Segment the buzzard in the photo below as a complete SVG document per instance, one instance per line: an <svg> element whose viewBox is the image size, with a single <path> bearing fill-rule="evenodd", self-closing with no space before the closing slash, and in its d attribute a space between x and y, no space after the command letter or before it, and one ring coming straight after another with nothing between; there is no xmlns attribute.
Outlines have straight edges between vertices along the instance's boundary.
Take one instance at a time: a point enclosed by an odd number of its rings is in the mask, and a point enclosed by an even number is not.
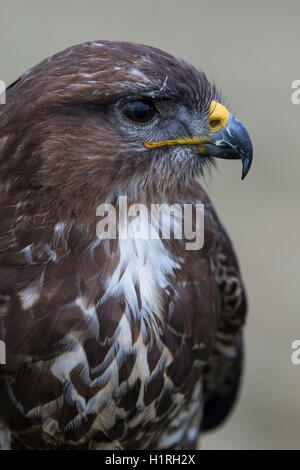
<svg viewBox="0 0 300 470"><path fill-rule="evenodd" d="M243 329L246 307L245 293L234 251L209 199L195 179L214 163L215 157L242 160L244 178L249 170L252 158L252 145L246 129L221 103L214 86L194 67L156 48L124 42L95 41L69 48L48 58L25 73L6 90L6 104L0 107L0 337L6 348L6 364L0 365L0 448L5 449L195 449L200 431L218 426L230 412L239 388L243 354ZM199 205L204 207L204 242L198 250L186 249L187 236L162 237L160 218L156 239L120 236L121 224L136 219L146 231L153 222L141 212L135 219L123 211L116 223L116 237L99 237L97 208L104 205L118 209L120 197L126 197L128 205L192 207L192 216Z"/></svg>

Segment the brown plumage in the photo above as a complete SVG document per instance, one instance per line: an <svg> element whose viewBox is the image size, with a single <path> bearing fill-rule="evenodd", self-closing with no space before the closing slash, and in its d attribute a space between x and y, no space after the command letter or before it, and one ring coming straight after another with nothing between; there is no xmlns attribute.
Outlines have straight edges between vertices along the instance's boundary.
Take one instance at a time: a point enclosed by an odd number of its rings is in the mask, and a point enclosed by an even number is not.
<svg viewBox="0 0 300 470"><path fill-rule="evenodd" d="M245 314L245 296L237 263L230 243L205 193L195 179L215 157L242 158L245 174L251 163L250 141L240 123L233 117L229 118L237 144L219 149L216 137L229 125L214 133L210 128L214 115L211 104L218 101L217 94L204 75L191 66L158 49L134 44L103 41L79 45L52 56L27 72L7 89L7 104L0 107L0 339L6 343L6 365L0 365L0 448L28 449L94 449L195 448L200 428L208 429L221 423L232 407L238 388L242 366L242 331ZM127 196L128 204L142 203L148 208L152 203L205 205L204 246L196 251L185 249L186 238L137 241L117 239L101 240L96 236L97 206L108 202L118 209L120 196ZM207 136L207 152L201 152L198 145L163 145L157 148L146 148L144 142L162 142L171 139ZM125 110L128 102L133 103L133 119ZM144 113L153 113L151 119L139 122Z"/></svg>

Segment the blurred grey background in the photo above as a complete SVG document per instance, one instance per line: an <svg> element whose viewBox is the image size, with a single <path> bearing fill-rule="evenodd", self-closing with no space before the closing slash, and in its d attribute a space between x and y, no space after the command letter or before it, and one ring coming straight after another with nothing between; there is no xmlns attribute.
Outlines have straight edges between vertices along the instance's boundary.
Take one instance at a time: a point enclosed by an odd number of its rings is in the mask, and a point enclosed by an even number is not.
<svg viewBox="0 0 300 470"><path fill-rule="evenodd" d="M55 0L49 1L29 0L1 0L0 37L0 78L8 84L29 68L47 56L74 44L94 39L126 40L156 46L186 60L203 69L222 91L225 103L245 124L252 138L255 152L252 168L245 181L240 181L241 169L240 162L221 162L205 185L234 243L240 262L248 293L250 307L246 337L247 345L247 360L242 393L235 411L225 426L204 436L201 442L202 449L300 449L299 421L300 367L291 363L291 341L300 338L299 302L300 280L300 249L299 184L300 158L299 145L300 105L291 104L291 81L300 79L299 34L300 0L252 0L246 3L238 0L109 0Z"/></svg>

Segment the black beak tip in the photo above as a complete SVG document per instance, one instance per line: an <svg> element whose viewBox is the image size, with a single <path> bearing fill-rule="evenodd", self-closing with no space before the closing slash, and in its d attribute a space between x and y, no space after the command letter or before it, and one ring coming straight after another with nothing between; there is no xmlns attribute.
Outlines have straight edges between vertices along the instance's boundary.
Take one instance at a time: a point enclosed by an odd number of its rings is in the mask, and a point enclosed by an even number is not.
<svg viewBox="0 0 300 470"><path fill-rule="evenodd" d="M241 179L243 180L247 175L250 169L252 161L253 155L253 148L251 140L247 130L241 122L234 116L230 115L228 124L225 128L227 131L227 136L229 144L231 143L236 150L238 155L242 162L242 174Z"/></svg>
<svg viewBox="0 0 300 470"><path fill-rule="evenodd" d="M250 136L246 144L241 157L242 163L242 175L241 179L243 180L247 175L250 169L252 163L253 151L252 144L250 138Z"/></svg>
<svg viewBox="0 0 300 470"><path fill-rule="evenodd" d="M242 159L242 174L241 179L243 180L247 175L250 169L252 161L252 153Z"/></svg>

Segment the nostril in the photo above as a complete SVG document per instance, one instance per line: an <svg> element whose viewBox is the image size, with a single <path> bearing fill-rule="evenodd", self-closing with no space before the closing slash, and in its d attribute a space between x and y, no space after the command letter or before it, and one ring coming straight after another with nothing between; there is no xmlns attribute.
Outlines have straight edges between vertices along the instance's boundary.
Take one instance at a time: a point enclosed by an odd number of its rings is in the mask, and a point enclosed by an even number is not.
<svg viewBox="0 0 300 470"><path fill-rule="evenodd" d="M213 119L210 121L209 122L211 128L215 128L221 126L221 120L219 119Z"/></svg>

